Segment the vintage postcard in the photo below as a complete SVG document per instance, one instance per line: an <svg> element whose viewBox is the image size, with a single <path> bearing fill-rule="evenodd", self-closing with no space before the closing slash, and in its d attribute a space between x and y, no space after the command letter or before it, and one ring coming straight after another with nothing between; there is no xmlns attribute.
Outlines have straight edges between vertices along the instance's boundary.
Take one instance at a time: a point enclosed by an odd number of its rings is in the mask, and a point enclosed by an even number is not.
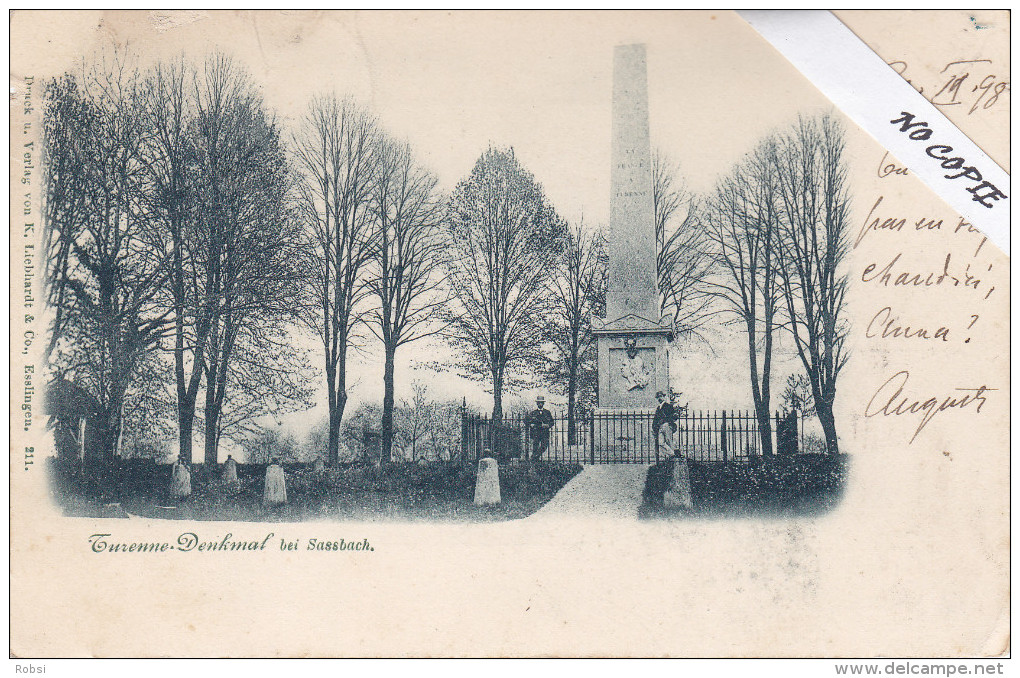
<svg viewBox="0 0 1020 678"><path fill-rule="evenodd" d="M735 12L378 12L374 11L14 11L11 15L10 654L20 659L68 657L1000 657L1009 653L1009 257L974 219L964 219ZM1005 171L1009 172L1009 12L845 12L835 15ZM928 155L965 179L978 172L944 145Z"/></svg>

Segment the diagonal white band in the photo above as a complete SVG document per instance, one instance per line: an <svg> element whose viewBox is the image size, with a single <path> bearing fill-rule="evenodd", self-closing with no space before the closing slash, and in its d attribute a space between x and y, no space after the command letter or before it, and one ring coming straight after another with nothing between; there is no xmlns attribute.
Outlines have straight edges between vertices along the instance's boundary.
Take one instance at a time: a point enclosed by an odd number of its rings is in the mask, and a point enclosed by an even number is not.
<svg viewBox="0 0 1020 678"><path fill-rule="evenodd" d="M1010 251L1010 177L936 108L829 11L779 11L745 10L738 13L795 66L848 117L878 140L887 150L1008 255Z"/></svg>

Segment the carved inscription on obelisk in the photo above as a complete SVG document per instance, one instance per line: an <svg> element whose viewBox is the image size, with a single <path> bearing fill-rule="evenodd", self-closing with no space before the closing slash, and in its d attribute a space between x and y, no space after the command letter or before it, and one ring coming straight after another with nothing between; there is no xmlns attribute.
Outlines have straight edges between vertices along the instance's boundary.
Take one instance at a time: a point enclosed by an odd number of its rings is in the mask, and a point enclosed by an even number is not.
<svg viewBox="0 0 1020 678"><path fill-rule="evenodd" d="M609 249L609 283L606 320L610 322L631 313L654 322L659 319L659 304L656 280L656 247L648 107L645 45L640 44L615 47L612 107L612 153Z"/></svg>

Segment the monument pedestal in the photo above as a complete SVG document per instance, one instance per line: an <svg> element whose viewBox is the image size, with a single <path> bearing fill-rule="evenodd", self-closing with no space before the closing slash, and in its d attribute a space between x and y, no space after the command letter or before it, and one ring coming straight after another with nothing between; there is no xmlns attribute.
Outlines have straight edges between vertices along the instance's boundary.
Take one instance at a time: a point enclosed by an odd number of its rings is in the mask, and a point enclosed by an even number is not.
<svg viewBox="0 0 1020 678"><path fill-rule="evenodd" d="M596 319L594 332L596 336L598 359L598 408L594 411L593 449L597 462L636 462L654 459L656 446L652 422L657 403L655 395L659 391L667 391L669 386L669 344L672 338L672 329L667 325L653 323L632 314L609 324Z"/></svg>
<svg viewBox="0 0 1020 678"><path fill-rule="evenodd" d="M607 324L599 319L594 319L593 330L597 342L598 404L600 408L649 408L654 410L657 405L655 394L659 391L667 391L669 386L669 346L672 340L672 329L667 318L658 323L633 315L629 315Z"/></svg>
<svg viewBox="0 0 1020 678"><path fill-rule="evenodd" d="M651 427L654 410L645 408L637 409L605 408L595 408L593 415L593 462L598 463L643 463L655 458L655 439Z"/></svg>

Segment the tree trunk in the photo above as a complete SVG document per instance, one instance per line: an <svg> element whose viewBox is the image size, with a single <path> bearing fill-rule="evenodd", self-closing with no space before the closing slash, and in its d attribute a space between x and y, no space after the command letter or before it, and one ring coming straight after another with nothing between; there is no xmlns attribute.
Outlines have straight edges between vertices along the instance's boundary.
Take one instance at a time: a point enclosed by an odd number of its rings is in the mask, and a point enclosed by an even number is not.
<svg viewBox="0 0 1020 678"><path fill-rule="evenodd" d="M336 468L338 464L339 426L335 414L335 409L331 404L328 420L327 462L328 468Z"/></svg>
<svg viewBox="0 0 1020 678"><path fill-rule="evenodd" d="M207 391L205 407L205 423L204 462L208 468L214 467L218 462L218 448L217 448L219 408L216 407L216 402L213 394Z"/></svg>
<svg viewBox="0 0 1020 678"><path fill-rule="evenodd" d="M503 458L505 442L505 433L503 429L503 417L502 396L503 380L501 374L494 374L493 389L493 408L491 424L491 441L490 439L491 452L495 458L499 459Z"/></svg>
<svg viewBox="0 0 1020 678"><path fill-rule="evenodd" d="M568 445L576 445L576 420L575 422L577 368L575 363L570 366L568 378L568 401L567 408L568 430Z"/></svg>
<svg viewBox="0 0 1020 678"><path fill-rule="evenodd" d="M228 316L224 326L225 338L216 363L212 363L216 371L215 375L207 372L207 388L205 402L205 429L206 433L205 442L205 463L211 467L218 464L218 447L220 439L219 419L222 413L223 405L227 388L228 368L236 336L236 323Z"/></svg>
<svg viewBox="0 0 1020 678"><path fill-rule="evenodd" d="M179 450L178 461L185 464L191 464L193 460L193 432L195 409L195 405L194 400L187 400L179 405Z"/></svg>
<svg viewBox="0 0 1020 678"><path fill-rule="evenodd" d="M328 395L327 437L326 458L326 466L329 468L336 468L338 464L338 427L335 422L335 416L336 408L335 395L331 386Z"/></svg>
<svg viewBox="0 0 1020 678"><path fill-rule="evenodd" d="M828 453L834 455L839 453L834 417L831 402L816 401L816 411L820 422L822 426L826 441L826 448Z"/></svg>
<svg viewBox="0 0 1020 678"><path fill-rule="evenodd" d="M126 387L117 381L111 386L108 396L108 403L106 407L100 408L96 418L96 435L93 440L93 451L97 459L104 461L112 461L117 455L122 425L121 415L125 398Z"/></svg>
<svg viewBox="0 0 1020 678"><path fill-rule="evenodd" d="M753 325L749 325L748 331L749 365L753 400L755 413L759 428L759 438L763 456L771 456L773 452L772 441L772 429L769 414L768 392L763 393L761 382L758 374L757 359L757 352L754 337Z"/></svg>
<svg viewBox="0 0 1020 678"><path fill-rule="evenodd" d="M98 461L108 461L113 460L119 428L119 424L115 408L111 407L99 409L95 418L95 432L90 445L94 459Z"/></svg>
<svg viewBox="0 0 1020 678"><path fill-rule="evenodd" d="M764 456L772 456L774 452L770 414L771 390L772 332L772 313L769 309L766 327L761 385L761 401L760 410L758 414L759 424L762 428L762 446Z"/></svg>
<svg viewBox="0 0 1020 678"><path fill-rule="evenodd" d="M503 418L502 392L503 388L503 379L501 374L494 375L493 388L493 399L492 426L501 426Z"/></svg>
<svg viewBox="0 0 1020 678"><path fill-rule="evenodd" d="M771 456L774 454L772 440L772 425L767 403L756 403L755 408L756 416L758 421L759 433L763 456Z"/></svg>
<svg viewBox="0 0 1020 678"><path fill-rule="evenodd" d="M345 391L341 390L330 394L329 403L328 435L327 450L327 466L334 468L338 467L339 459L339 437L343 414L347 398Z"/></svg>
<svg viewBox="0 0 1020 678"><path fill-rule="evenodd" d="M174 249L174 263L173 276L175 328L174 348L175 360L175 377L177 390L179 447L178 462L190 465L193 461L193 434L197 395L201 370L200 364L193 364L191 376L186 374L184 355L185 347L185 331L184 327L185 309L184 275L183 264L181 229L180 222L172 224ZM198 331L199 337L193 350L197 359L204 347L205 328L199 327Z"/></svg>
<svg viewBox="0 0 1020 678"><path fill-rule="evenodd" d="M381 431L381 445L380 464L390 463L392 457L391 453L393 434L394 386L395 347L387 345L385 349L384 382L384 394Z"/></svg>

